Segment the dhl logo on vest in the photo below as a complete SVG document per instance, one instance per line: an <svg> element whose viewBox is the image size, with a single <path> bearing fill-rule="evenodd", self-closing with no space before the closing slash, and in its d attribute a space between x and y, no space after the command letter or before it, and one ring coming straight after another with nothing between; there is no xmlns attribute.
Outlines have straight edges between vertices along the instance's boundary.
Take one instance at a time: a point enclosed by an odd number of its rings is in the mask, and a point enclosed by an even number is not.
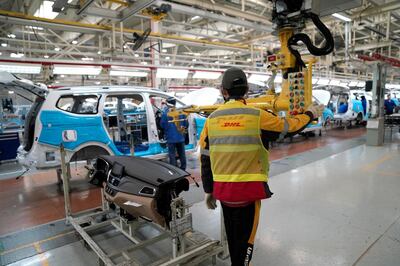
<svg viewBox="0 0 400 266"><path fill-rule="evenodd" d="M243 127L243 125L239 122L225 122L220 126L225 128L228 127Z"/></svg>

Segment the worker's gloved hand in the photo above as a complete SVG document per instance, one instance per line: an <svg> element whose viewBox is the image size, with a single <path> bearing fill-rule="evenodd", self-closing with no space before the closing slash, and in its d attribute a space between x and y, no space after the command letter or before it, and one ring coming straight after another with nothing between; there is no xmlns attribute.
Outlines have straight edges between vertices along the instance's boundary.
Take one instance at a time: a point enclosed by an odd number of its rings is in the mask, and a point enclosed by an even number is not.
<svg viewBox="0 0 400 266"><path fill-rule="evenodd" d="M307 111L308 111L312 113L314 118L318 118L318 117L322 116L322 114L324 110L325 106L323 104L317 105L318 104L314 104L310 105L307 109Z"/></svg>
<svg viewBox="0 0 400 266"><path fill-rule="evenodd" d="M213 196L212 193L205 193L205 202L207 206L208 209L213 209L217 208L216 200Z"/></svg>

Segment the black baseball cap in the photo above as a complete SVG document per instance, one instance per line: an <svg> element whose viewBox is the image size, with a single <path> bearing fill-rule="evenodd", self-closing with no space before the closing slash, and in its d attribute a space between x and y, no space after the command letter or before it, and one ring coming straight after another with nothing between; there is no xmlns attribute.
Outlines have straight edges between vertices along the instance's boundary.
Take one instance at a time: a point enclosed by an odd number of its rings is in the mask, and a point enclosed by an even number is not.
<svg viewBox="0 0 400 266"><path fill-rule="evenodd" d="M247 90L248 86L246 74L240 69L236 67L233 67L226 70L223 75L222 82L222 88L223 88L229 92L230 90L245 89Z"/></svg>

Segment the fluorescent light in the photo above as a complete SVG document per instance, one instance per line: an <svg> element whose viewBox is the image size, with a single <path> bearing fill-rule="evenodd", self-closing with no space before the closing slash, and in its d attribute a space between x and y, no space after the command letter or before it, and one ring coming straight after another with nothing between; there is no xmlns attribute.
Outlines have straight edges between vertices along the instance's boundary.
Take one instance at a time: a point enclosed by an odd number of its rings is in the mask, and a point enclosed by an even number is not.
<svg viewBox="0 0 400 266"><path fill-rule="evenodd" d="M251 62L253 60L251 58L247 58L246 60L247 62Z"/></svg>
<svg viewBox="0 0 400 266"><path fill-rule="evenodd" d="M145 61L142 62L143 65L147 65L148 63Z"/></svg>
<svg viewBox="0 0 400 266"><path fill-rule="evenodd" d="M116 70L110 70L110 76L117 76L134 77L147 77L148 75L148 73L147 72L135 71Z"/></svg>
<svg viewBox="0 0 400 266"><path fill-rule="evenodd" d="M100 51L98 51L97 54L100 55L103 53Z"/></svg>
<svg viewBox="0 0 400 266"><path fill-rule="evenodd" d="M44 55L44 58L47 59L49 58L49 55Z"/></svg>
<svg viewBox="0 0 400 266"><path fill-rule="evenodd" d="M170 60L170 57L168 56L164 58L167 60Z"/></svg>
<svg viewBox="0 0 400 266"><path fill-rule="evenodd" d="M314 78L313 76L312 81L312 83L313 85L317 84L319 79L318 78Z"/></svg>
<svg viewBox="0 0 400 266"><path fill-rule="evenodd" d="M187 78L189 70L179 69L170 69L158 68L157 71L156 77L159 78L168 78L183 79Z"/></svg>
<svg viewBox="0 0 400 266"><path fill-rule="evenodd" d="M2 48L3 47L7 47L9 45L6 43L1 43Z"/></svg>
<svg viewBox="0 0 400 266"><path fill-rule="evenodd" d="M225 56L222 58L227 59L228 59L228 56Z"/></svg>
<svg viewBox="0 0 400 266"><path fill-rule="evenodd" d="M216 61L213 63L218 64L219 64L219 61Z"/></svg>
<svg viewBox="0 0 400 266"><path fill-rule="evenodd" d="M66 76L64 75L60 75L61 78L64 78Z"/></svg>
<svg viewBox="0 0 400 266"><path fill-rule="evenodd" d="M16 38L16 35L11 33L11 34L6 35L8 36L8 37L13 39Z"/></svg>
<svg viewBox="0 0 400 266"><path fill-rule="evenodd" d="M58 16L59 13L55 12L53 12L52 7L54 3L53 1L43 1L39 8L37 10L34 14L34 16L50 19L53 19Z"/></svg>
<svg viewBox="0 0 400 266"><path fill-rule="evenodd" d="M331 79L329 83L329 85L338 86L340 84L340 80Z"/></svg>
<svg viewBox="0 0 400 266"><path fill-rule="evenodd" d="M139 57L139 54L135 53L134 56L135 57Z"/></svg>
<svg viewBox="0 0 400 266"><path fill-rule="evenodd" d="M338 13L333 13L332 16L337 18L341 20L346 22L350 22L351 20L350 18L342 15Z"/></svg>
<svg viewBox="0 0 400 266"><path fill-rule="evenodd" d="M11 53L10 56L12 58L20 58L24 57L24 54L22 53Z"/></svg>
<svg viewBox="0 0 400 266"><path fill-rule="evenodd" d="M365 81L361 81L359 82L358 82L356 86L359 87L365 87L366 82Z"/></svg>
<svg viewBox="0 0 400 266"><path fill-rule="evenodd" d="M2 52L0 52L0 55L2 55Z"/></svg>
<svg viewBox="0 0 400 266"><path fill-rule="evenodd" d="M218 79L221 75L221 73L220 72L202 71L196 71L194 75L193 76L194 79Z"/></svg>
<svg viewBox="0 0 400 266"><path fill-rule="evenodd" d="M8 94L14 94L14 91L8 91Z"/></svg>
<svg viewBox="0 0 400 266"><path fill-rule="evenodd" d="M348 86L351 87L356 87L358 83L358 81L351 81Z"/></svg>
<svg viewBox="0 0 400 266"><path fill-rule="evenodd" d="M18 63L1 63L0 66L0 71L3 71L11 73L26 74L39 74L41 70L41 65L39 64L32 64L26 63L22 64Z"/></svg>
<svg viewBox="0 0 400 266"><path fill-rule="evenodd" d="M62 50L58 47L55 47L54 49L55 51L59 51Z"/></svg>
<svg viewBox="0 0 400 266"><path fill-rule="evenodd" d="M196 16L198 15L195 16L190 19L190 21L194 21L195 20L200 19L200 16Z"/></svg>
<svg viewBox="0 0 400 266"><path fill-rule="evenodd" d="M93 61L94 59L90 57L84 57L80 59L83 61Z"/></svg>
<svg viewBox="0 0 400 266"><path fill-rule="evenodd" d="M100 81L96 81L95 83L96 85L100 85L102 83Z"/></svg>
<svg viewBox="0 0 400 266"><path fill-rule="evenodd" d="M196 62L198 60L194 58L193 57L192 62Z"/></svg>
<svg viewBox="0 0 400 266"><path fill-rule="evenodd" d="M53 70L53 74L57 74L76 75L99 75L102 69L101 67L86 66L60 65L55 65Z"/></svg>
<svg viewBox="0 0 400 266"><path fill-rule="evenodd" d="M75 45L76 44L79 42L77 40L73 40L71 43Z"/></svg>
<svg viewBox="0 0 400 266"><path fill-rule="evenodd" d="M167 53L167 49L162 49L162 53Z"/></svg>

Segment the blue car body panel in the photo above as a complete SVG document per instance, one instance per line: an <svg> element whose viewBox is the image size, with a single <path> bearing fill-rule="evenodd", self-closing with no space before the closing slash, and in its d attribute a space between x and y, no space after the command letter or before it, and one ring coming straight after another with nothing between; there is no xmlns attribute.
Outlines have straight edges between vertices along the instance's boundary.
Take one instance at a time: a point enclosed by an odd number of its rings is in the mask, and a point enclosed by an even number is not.
<svg viewBox="0 0 400 266"><path fill-rule="evenodd" d="M62 142L62 132L65 130L75 130L77 134L77 141L73 142L64 142L65 149L74 150L88 142L95 142L102 143L109 147L112 152L116 155L128 155L131 153L122 142L117 143L118 147L115 144L109 137L103 125L102 119L100 116L86 115L73 115L60 111L41 111L40 120L43 126L39 138L39 143L46 144L59 147ZM166 148L162 148L159 143L150 143L148 144L141 144L135 145L135 156L149 156L168 152ZM186 149L193 149L193 143L185 146Z"/></svg>

